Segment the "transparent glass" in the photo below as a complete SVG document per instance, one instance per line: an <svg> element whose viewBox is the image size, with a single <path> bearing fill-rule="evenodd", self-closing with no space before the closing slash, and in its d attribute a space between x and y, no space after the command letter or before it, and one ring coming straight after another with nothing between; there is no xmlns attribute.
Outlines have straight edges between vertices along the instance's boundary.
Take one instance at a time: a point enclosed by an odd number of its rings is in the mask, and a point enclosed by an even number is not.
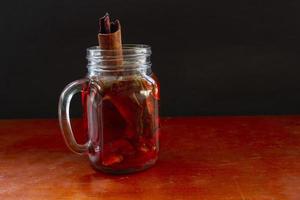
<svg viewBox="0 0 300 200"><path fill-rule="evenodd" d="M129 173L143 170L154 165L158 157L159 145L159 116L158 112L159 90L159 83L156 77L152 72L150 59L151 51L150 47L146 45L124 45L122 55L111 50L102 50L97 47L87 48L88 72L85 78L70 83L63 91L60 97L58 113L60 125L67 146L74 152L80 154L87 153L94 169L115 174ZM74 94L80 92L82 96L84 126L86 130L84 134L88 134L88 141L84 144L78 144L73 134L70 122L69 110L70 102Z"/></svg>

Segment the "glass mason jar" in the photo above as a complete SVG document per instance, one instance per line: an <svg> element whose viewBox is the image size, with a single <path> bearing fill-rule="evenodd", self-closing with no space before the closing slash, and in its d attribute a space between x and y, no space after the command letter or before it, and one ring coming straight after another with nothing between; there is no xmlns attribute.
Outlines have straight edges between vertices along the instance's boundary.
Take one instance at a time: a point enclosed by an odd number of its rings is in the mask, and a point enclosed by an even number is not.
<svg viewBox="0 0 300 200"><path fill-rule="evenodd" d="M87 49L88 72L85 78L70 83L63 91L60 97L58 113L60 125L67 146L74 152L80 154L88 154L90 162L94 169L109 173L120 174L144 170L155 164L158 157L159 145L159 116L158 112L159 86L158 80L151 70L151 64L150 60L151 50L150 46L144 45L123 45L123 49L122 54L113 50L103 50L96 46ZM83 120L84 126L88 135L88 141L84 144L78 144L73 134L70 122L69 110L71 98L77 93L81 93L82 97L83 112Z"/></svg>

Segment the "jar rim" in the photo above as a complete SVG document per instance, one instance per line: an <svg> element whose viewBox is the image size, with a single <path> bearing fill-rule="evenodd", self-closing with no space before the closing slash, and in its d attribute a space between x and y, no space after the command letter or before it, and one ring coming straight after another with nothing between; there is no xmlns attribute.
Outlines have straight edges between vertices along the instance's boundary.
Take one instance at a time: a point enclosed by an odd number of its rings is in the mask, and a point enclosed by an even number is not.
<svg viewBox="0 0 300 200"><path fill-rule="evenodd" d="M151 47L150 45L142 44L123 44L122 47L122 52L125 56L129 54L145 54L150 55L151 53ZM97 55L100 56L104 53L107 52L116 52L120 50L112 50L102 49L98 46L93 46L88 48L87 49L87 57L94 56L98 57L97 56Z"/></svg>
<svg viewBox="0 0 300 200"><path fill-rule="evenodd" d="M149 45L141 44L123 44L122 49L122 53L120 53L120 50L110 50L102 49L98 46L94 46L87 48L87 57L88 63L87 67L90 69L120 70L122 68L127 70L147 68L151 67L150 55L151 57L151 48Z"/></svg>

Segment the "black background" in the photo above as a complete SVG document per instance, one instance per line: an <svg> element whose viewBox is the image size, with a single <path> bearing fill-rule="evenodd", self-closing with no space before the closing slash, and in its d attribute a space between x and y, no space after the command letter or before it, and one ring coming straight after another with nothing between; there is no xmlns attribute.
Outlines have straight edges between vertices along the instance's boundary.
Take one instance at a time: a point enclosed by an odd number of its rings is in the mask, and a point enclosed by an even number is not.
<svg viewBox="0 0 300 200"><path fill-rule="evenodd" d="M98 19L108 11L113 18L119 18L123 27L123 43L144 43L152 46L153 54L153 68L161 82L161 114L165 116L183 115L290 114L300 113L300 60L299 56L300 32L300 1L224 1L220 0L196 1L152 0L148 1L136 0L127 1L117 0L102 1L98 0L62 0L58 1L42 0L12 1L1 2L0 13L0 65L0 118L32 118L57 116L57 104L60 93L66 84L85 75L86 71L85 48L97 44ZM79 106L72 106L75 115L79 115Z"/></svg>

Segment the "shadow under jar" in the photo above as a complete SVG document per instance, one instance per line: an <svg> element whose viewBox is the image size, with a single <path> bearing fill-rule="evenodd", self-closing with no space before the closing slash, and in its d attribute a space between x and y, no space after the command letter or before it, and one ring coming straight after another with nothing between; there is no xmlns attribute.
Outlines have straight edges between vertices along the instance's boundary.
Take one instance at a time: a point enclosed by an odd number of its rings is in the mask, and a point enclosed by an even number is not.
<svg viewBox="0 0 300 200"><path fill-rule="evenodd" d="M159 90L159 84L156 76L152 73L150 60L151 48L146 45L123 45L123 50L121 55L113 50L103 50L96 46L87 49L88 68L88 72L85 78L70 83L63 91L60 97L59 106L59 118L61 130L67 145L74 152L80 154L88 153L90 161L94 169L109 173L119 174L130 173L143 170L154 165L158 157L159 145L159 116L158 112ZM70 102L74 94L81 92L82 98L84 124L89 140L84 144L78 144L73 134L70 122L69 112Z"/></svg>

